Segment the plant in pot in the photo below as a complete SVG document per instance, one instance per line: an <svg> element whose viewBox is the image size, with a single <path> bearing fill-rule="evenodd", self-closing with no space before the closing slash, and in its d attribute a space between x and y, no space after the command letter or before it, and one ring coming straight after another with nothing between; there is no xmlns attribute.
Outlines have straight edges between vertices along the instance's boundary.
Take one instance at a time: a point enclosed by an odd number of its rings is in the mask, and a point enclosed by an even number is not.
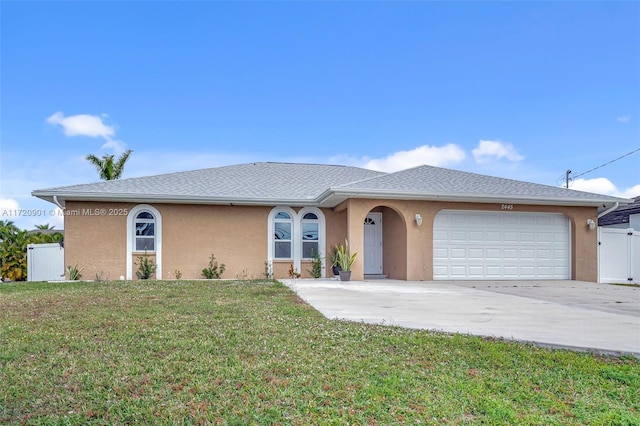
<svg viewBox="0 0 640 426"><path fill-rule="evenodd" d="M337 258L337 263L340 268L341 269L339 273L341 281L350 281L351 273L351 268L356 259L357 253L351 254L349 247L348 240L345 239L345 244L340 244L336 246Z"/></svg>

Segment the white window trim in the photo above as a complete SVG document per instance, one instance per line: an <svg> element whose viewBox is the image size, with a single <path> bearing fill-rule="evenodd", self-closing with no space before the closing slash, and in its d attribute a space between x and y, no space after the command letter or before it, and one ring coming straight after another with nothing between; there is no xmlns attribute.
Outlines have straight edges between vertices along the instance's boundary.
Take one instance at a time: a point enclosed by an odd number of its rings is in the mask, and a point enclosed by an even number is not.
<svg viewBox="0 0 640 426"><path fill-rule="evenodd" d="M299 230L299 234L297 236L300 243L300 254L301 260L309 261L310 259L302 258L302 223L304 216L308 213L312 213L316 215L318 219L318 253L322 260L322 266L324 271L325 267L325 259L326 255L325 250L325 218L323 213L319 208L311 207L306 207L301 209L298 213Z"/></svg>
<svg viewBox="0 0 640 426"><path fill-rule="evenodd" d="M275 259L275 242L274 238L275 226L275 216L280 212L284 212L290 215L292 228L291 231L291 245L292 261L295 256L295 250L294 252L296 230L295 230L297 215L292 208L284 206L280 206L272 209L268 217L268 258L269 266L272 266L273 262ZM280 260L287 260L285 259L277 259Z"/></svg>
<svg viewBox="0 0 640 426"><path fill-rule="evenodd" d="M291 261L296 271L301 271L302 257L302 238L301 234L302 228L302 219L306 213L314 213L318 218L318 248L322 261L322 267L324 272L326 265L325 234L326 232L325 217L323 213L319 208L313 207L308 207L302 208L297 214L291 207L285 206L277 206L272 209L268 216L268 267L273 271L273 262L286 259L275 259L274 247L275 243L274 238L274 228L275 216L280 212L286 212L292 217L292 233L291 237L292 251L292 257Z"/></svg>
<svg viewBox="0 0 640 426"><path fill-rule="evenodd" d="M137 215L144 211L150 212L155 217L155 247L156 279L162 279L162 217L159 211L153 206L145 204L140 204L132 208L127 216L126 254L126 280L133 280L133 256L135 244L135 224Z"/></svg>

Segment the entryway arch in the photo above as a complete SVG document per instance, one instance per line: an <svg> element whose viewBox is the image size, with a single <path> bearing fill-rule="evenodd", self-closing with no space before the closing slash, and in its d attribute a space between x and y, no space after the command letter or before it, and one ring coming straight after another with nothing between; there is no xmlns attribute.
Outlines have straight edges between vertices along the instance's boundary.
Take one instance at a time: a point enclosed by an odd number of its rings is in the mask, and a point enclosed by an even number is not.
<svg viewBox="0 0 640 426"><path fill-rule="evenodd" d="M364 272L365 277L384 277L396 279L407 279L407 234L406 223L402 215L393 207L386 205L378 205L367 212L363 222L363 250Z"/></svg>

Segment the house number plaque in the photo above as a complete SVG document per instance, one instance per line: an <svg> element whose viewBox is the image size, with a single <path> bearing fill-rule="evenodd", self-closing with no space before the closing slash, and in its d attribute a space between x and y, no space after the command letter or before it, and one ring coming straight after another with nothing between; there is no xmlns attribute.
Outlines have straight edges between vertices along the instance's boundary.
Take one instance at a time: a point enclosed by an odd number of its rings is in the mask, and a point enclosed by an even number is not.
<svg viewBox="0 0 640 426"><path fill-rule="evenodd" d="M514 209L514 205L512 204L501 204L501 210L512 210Z"/></svg>

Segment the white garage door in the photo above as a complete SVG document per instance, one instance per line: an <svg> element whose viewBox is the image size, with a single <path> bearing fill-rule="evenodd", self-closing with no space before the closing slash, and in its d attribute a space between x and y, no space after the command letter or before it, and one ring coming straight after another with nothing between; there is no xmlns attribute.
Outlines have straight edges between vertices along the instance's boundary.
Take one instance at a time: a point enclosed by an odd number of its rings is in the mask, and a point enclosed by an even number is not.
<svg viewBox="0 0 640 426"><path fill-rule="evenodd" d="M435 280L442 279L470 280L478 279L570 279L570 231L568 218L561 214L443 210L437 214L434 223L433 260Z"/></svg>

